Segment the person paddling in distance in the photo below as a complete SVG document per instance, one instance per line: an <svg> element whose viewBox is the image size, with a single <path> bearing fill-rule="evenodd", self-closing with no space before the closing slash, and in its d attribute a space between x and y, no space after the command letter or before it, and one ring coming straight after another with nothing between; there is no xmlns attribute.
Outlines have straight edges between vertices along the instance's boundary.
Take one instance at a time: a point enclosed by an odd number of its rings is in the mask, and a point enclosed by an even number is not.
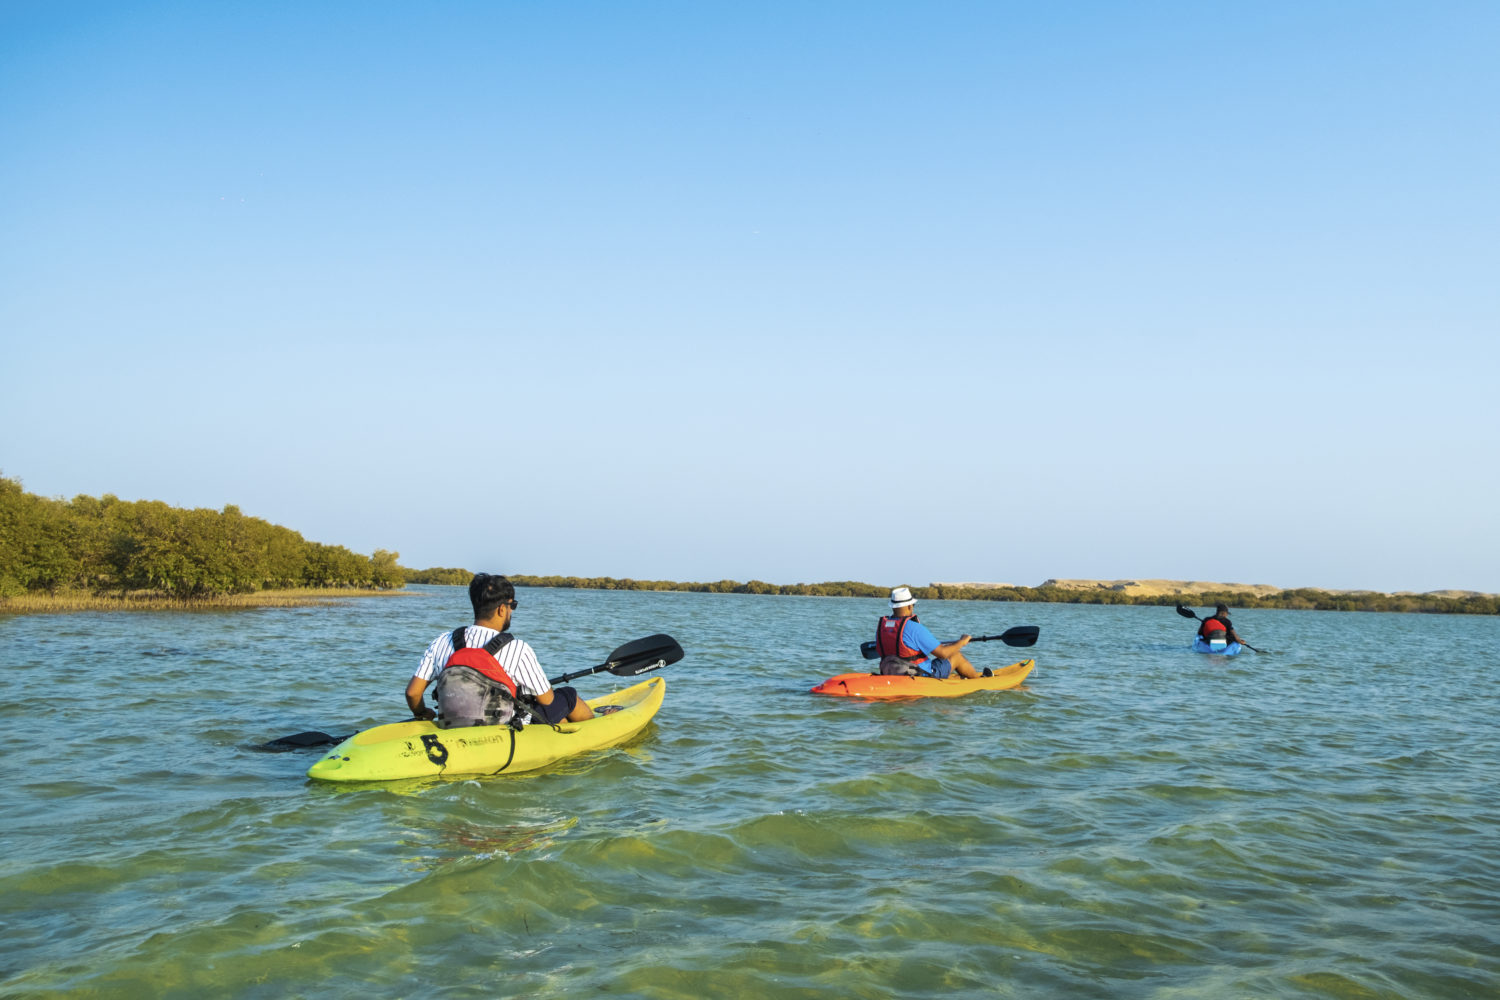
<svg viewBox="0 0 1500 1000"><path fill-rule="evenodd" d="M880 673L884 675L911 674L945 679L955 672L966 680L990 675L990 671L979 672L961 651L972 639L967 633L951 643L940 643L930 631L920 623L915 613L915 599L907 586L898 586L890 592L891 615L881 618L877 627L877 650L881 658Z"/></svg>
<svg viewBox="0 0 1500 1000"><path fill-rule="evenodd" d="M1216 604L1215 615L1202 620L1197 635L1206 643L1211 645L1216 642L1244 644L1242 639L1236 633L1228 616L1229 609L1224 603Z"/></svg>
<svg viewBox="0 0 1500 1000"><path fill-rule="evenodd" d="M492 706L510 700L552 725L563 721L580 722L593 718L594 713L571 686L552 688L531 646L507 632L518 604L513 584L505 576L478 573L468 586L475 624L440 634L429 644L405 690L406 704L416 719L437 720L441 727L511 721L510 710L497 715ZM455 695L450 706L445 698L442 674L451 667L471 684L464 696ZM447 720L422 703L424 692L435 679L440 681L437 690L440 708L445 716L451 713L461 718ZM488 701L479 691L479 710L453 708L462 700L472 705L474 685L490 684ZM482 649L489 657L475 655Z"/></svg>

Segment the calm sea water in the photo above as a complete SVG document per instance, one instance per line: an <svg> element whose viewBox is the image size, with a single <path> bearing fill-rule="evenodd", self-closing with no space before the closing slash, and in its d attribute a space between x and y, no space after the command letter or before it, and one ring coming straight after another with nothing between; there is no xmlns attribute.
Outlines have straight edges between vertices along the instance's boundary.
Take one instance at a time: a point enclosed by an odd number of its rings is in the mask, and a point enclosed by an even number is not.
<svg viewBox="0 0 1500 1000"><path fill-rule="evenodd" d="M1166 608L924 602L922 617L942 637L1039 624L1038 669L1020 690L889 705L816 698L807 689L828 675L866 666L856 651L885 605L877 600L523 590L516 625L553 675L601 661L617 644L661 630L678 637L689 657L667 670L667 701L656 722L631 744L521 776L343 788L304 779L316 752L262 754L255 744L309 728L341 733L403 716L402 690L420 651L437 631L467 621L462 588L415 588L412 593L333 607L208 613L0 617L0 659L9 681L3 712L0 996L487 997L1500 997L1500 618L1250 611L1234 614L1240 633L1270 653L1226 659L1188 651L1193 625ZM1022 655L994 642L970 648L978 664L1000 666ZM576 683L589 696L630 683L602 674Z"/></svg>

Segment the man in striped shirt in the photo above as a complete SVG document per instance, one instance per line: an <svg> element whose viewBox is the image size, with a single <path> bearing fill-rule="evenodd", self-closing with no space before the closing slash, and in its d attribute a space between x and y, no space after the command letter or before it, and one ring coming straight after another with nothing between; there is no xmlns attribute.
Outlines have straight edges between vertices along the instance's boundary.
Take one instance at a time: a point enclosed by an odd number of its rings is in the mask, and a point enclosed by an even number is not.
<svg viewBox="0 0 1500 1000"><path fill-rule="evenodd" d="M555 724L565 720L579 722L593 717L594 713L570 685L552 689L532 648L523 640L512 638L493 655L516 685L518 691L545 723ZM507 631L517 605L513 584L504 576L479 573L470 583L469 594L474 614L474 624L465 628L464 640L467 647L478 648ZM443 632L429 644L405 691L406 702L416 719L434 719L435 713L423 703L423 694L455 651L451 632Z"/></svg>

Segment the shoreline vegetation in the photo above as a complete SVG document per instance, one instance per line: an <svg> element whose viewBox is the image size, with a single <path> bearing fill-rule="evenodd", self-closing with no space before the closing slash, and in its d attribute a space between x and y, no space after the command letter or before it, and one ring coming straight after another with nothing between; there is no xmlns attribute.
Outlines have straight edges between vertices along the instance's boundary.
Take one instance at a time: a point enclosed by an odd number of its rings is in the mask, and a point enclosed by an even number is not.
<svg viewBox="0 0 1500 1000"><path fill-rule="evenodd" d="M378 549L370 557L308 540L293 530L244 514L232 504L220 510L175 508L159 501L123 501L110 494L97 498L81 495L69 500L45 498L24 491L19 480L0 476L0 612L260 607L314 604L361 595L397 591L405 585L405 571L397 564L399 553Z"/></svg>
<svg viewBox="0 0 1500 1000"><path fill-rule="evenodd" d="M1370 591L1328 591L1310 587L1282 590L1266 585L1205 584L1179 581L1150 581L1167 586L1130 588L1131 581L1048 581L1034 588L1007 584L939 583L911 587L914 597L927 600L981 600L1022 603L1047 603L1212 606L1220 601L1237 609L1274 609L1475 614L1500 614L1500 595L1449 592L1388 594ZM887 598L890 588L852 581L781 585L755 580L743 583L731 580L708 583L509 574L516 586L589 589Z"/></svg>
<svg viewBox="0 0 1500 1000"><path fill-rule="evenodd" d="M25 492L19 480L0 476L0 612L210 609L302 606L399 593L407 584L468 585L473 573L449 566L415 570L398 565L399 553L378 549L370 556L306 540L297 532L241 513L234 505L218 510L173 508L160 501L122 501L114 496L49 499ZM1455 591L1395 594L1163 580L1119 581L1049 580L1036 587L989 583L932 583L912 590L919 599L934 600L1212 606L1220 601L1238 609L1270 608L1500 615L1500 595ZM580 589L885 598L889 587L854 581L780 585L757 580L696 582L508 574L517 586Z"/></svg>
<svg viewBox="0 0 1500 1000"><path fill-rule="evenodd" d="M258 591L240 594L224 594L191 598L178 598L154 592L139 592L104 594L77 592L42 593L0 598L0 614L138 611L200 611L241 610L254 608L300 607L342 603L355 598L406 596L402 589L342 588L302 588Z"/></svg>

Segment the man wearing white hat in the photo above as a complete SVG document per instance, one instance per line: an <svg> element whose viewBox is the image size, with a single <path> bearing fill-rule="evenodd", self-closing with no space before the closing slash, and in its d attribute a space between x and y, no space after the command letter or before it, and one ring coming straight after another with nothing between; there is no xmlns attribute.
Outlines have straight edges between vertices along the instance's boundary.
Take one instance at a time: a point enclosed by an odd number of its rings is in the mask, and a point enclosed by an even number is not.
<svg viewBox="0 0 1500 1000"><path fill-rule="evenodd" d="M967 659L961 651L972 639L967 633L951 643L940 643L915 615L915 599L907 586L898 586L890 592L891 615L882 617L877 628L877 650L881 658L880 674L908 674L944 678L955 672L961 677L970 679L983 676Z"/></svg>

